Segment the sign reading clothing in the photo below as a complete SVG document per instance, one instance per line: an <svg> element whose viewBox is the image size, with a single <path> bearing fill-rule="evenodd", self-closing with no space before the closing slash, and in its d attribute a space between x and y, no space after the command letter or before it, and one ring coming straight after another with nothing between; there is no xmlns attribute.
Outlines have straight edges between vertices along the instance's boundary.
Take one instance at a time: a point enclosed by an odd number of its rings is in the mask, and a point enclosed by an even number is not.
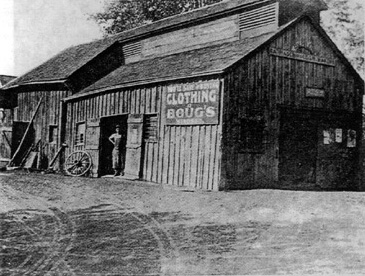
<svg viewBox="0 0 365 276"><path fill-rule="evenodd" d="M169 86L167 90L165 103L166 103L165 113L166 117L166 124L173 125L187 125L210 124L218 124L219 102L219 84L218 80L213 82L204 82L174 85Z"/></svg>

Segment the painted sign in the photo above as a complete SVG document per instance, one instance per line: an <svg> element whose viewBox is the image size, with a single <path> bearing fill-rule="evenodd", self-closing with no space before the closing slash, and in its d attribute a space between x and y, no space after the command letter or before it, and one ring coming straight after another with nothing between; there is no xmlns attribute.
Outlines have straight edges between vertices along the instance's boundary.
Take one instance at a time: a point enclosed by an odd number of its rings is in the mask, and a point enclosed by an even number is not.
<svg viewBox="0 0 365 276"><path fill-rule="evenodd" d="M165 104L166 105L165 112L166 124L171 125L188 125L211 124L218 124L219 120L219 99L220 101L219 92L219 81L212 81L208 82L203 82L174 85L169 86L166 93Z"/></svg>
<svg viewBox="0 0 365 276"><path fill-rule="evenodd" d="M348 130L347 137L347 147L352 148L356 147L356 131L354 130Z"/></svg>
<svg viewBox="0 0 365 276"><path fill-rule="evenodd" d="M329 144L333 143L333 139L332 135L333 136L331 132L331 130L323 130L323 142L325 145L329 145Z"/></svg>
<svg viewBox="0 0 365 276"><path fill-rule="evenodd" d="M306 88L306 97L320 98L324 98L325 97L325 93L324 89L312 88Z"/></svg>
<svg viewBox="0 0 365 276"><path fill-rule="evenodd" d="M335 141L338 143L342 143L343 139L343 133L342 129L336 129L335 132Z"/></svg>
<svg viewBox="0 0 365 276"><path fill-rule="evenodd" d="M335 66L335 65L334 61L327 58L321 57L315 55L288 50L271 47L268 52L272 55L286 58L299 60L314 63L321 64L329 66Z"/></svg>

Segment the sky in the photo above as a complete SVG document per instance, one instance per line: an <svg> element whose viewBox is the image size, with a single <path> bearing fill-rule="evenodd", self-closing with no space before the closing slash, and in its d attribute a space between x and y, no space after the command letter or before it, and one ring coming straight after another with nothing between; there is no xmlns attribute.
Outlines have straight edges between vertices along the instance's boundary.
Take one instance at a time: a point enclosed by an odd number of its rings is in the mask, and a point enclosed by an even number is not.
<svg viewBox="0 0 365 276"><path fill-rule="evenodd" d="M94 21L88 20L89 15L103 9L104 4L104 0L0 0L0 74L5 75L13 75L18 76L30 70L69 46L75 45L91 41L102 37L102 33L99 27Z"/></svg>

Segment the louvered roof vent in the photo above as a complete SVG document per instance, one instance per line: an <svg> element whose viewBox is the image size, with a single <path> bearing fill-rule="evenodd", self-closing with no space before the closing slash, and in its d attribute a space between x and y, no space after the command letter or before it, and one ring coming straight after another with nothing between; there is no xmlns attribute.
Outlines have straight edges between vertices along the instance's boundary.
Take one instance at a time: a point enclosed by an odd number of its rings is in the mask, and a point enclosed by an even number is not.
<svg viewBox="0 0 365 276"><path fill-rule="evenodd" d="M278 26L278 17L279 5L278 2L263 6L258 8L243 12L239 16L239 28L241 37L247 37L256 34L265 33L263 32L275 30Z"/></svg>
<svg viewBox="0 0 365 276"><path fill-rule="evenodd" d="M130 43L123 45L123 52L125 60L127 60L134 57L139 56L141 55L142 47L141 41L135 41L137 42Z"/></svg>

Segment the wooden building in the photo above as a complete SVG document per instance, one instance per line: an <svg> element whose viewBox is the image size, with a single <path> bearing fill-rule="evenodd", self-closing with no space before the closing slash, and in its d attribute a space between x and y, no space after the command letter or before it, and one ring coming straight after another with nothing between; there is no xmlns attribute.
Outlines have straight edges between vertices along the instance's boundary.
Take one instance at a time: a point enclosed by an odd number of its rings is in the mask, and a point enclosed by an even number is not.
<svg viewBox="0 0 365 276"><path fill-rule="evenodd" d="M12 154L13 162L12 166L19 166L29 149L33 147L39 152L35 166L39 169L46 169L60 147L63 134L63 129L62 127L67 119L64 115L61 99L74 94L112 71L122 64L123 57L119 55L121 45L117 42L117 36L112 37L68 48L44 63L16 79L4 86L1 90L4 95L11 95L14 99L14 114L12 142ZM31 127L27 130L29 123L31 123ZM56 164L55 168L59 168L59 164ZM24 143L20 142L24 139Z"/></svg>
<svg viewBox="0 0 365 276"><path fill-rule="evenodd" d="M67 154L80 150L87 151L94 161L90 176L99 177L111 173L111 144L107 139L112 133L116 124L121 125L124 135L125 177L142 179L154 182L210 190L263 188L289 188L294 189L359 190L359 150L361 135L361 113L364 82L319 25L319 13L327 7L321 0L304 1L243 1L231 0L170 18L120 34L124 64L114 71L80 92L64 99L67 121L65 127L65 141L69 146Z"/></svg>

